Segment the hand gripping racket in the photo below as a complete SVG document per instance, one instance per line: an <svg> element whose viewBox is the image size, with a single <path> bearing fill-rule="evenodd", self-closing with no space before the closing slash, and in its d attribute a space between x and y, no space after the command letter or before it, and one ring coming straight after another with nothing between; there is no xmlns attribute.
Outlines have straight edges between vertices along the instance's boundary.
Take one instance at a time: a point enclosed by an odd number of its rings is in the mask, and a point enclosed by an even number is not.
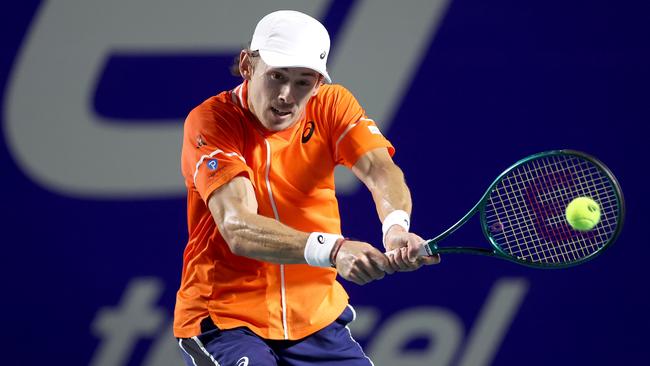
<svg viewBox="0 0 650 366"><path fill-rule="evenodd" d="M435 238L425 241L420 251L420 255L455 253L477 254L501 258L532 267L545 268L563 268L583 263L595 257L614 242L621 232L625 211L623 194L615 177L605 165L593 157L581 152L568 150L559 150L539 153L520 160L497 177L477 204L455 224ZM601 215L598 224L590 231L579 231L572 228L565 219L565 211L568 204L577 197L588 197L599 203ZM492 249L468 247L439 247L438 243L454 232L478 212L483 232Z"/></svg>

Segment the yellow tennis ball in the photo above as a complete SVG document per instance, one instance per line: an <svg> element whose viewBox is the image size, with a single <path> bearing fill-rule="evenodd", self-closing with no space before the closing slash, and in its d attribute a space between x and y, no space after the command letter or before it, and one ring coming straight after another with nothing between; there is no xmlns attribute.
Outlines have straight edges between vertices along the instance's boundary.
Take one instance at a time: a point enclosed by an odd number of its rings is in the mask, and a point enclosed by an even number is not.
<svg viewBox="0 0 650 366"><path fill-rule="evenodd" d="M581 231L588 231L594 228L598 223L600 219L600 205L592 199L588 197L578 197L570 202L566 209L565 216L566 214L566 219L570 226L576 230Z"/></svg>

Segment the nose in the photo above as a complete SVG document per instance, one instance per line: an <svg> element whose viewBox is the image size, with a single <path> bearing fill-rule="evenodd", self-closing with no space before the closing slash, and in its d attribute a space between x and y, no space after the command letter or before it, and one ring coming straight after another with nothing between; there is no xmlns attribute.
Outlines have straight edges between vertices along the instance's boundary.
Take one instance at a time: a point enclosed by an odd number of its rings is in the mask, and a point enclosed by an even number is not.
<svg viewBox="0 0 650 366"><path fill-rule="evenodd" d="M285 83L285 84L281 86L279 91L278 98L281 103L286 104L291 104L292 102L291 92L291 88L289 83Z"/></svg>

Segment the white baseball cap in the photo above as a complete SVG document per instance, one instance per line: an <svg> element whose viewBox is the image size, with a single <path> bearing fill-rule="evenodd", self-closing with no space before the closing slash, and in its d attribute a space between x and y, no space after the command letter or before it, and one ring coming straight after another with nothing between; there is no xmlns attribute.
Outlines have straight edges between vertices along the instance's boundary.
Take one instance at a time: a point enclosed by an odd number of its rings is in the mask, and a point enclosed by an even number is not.
<svg viewBox="0 0 650 366"><path fill-rule="evenodd" d="M285 10L279 10L265 16L258 22L253 35L250 47L251 51L259 51L260 56L267 65L278 68L291 67L302 67L311 69L321 74L327 82L332 82L326 68L326 64L330 48L330 38L326 29L319 21L308 15L297 11Z"/></svg>

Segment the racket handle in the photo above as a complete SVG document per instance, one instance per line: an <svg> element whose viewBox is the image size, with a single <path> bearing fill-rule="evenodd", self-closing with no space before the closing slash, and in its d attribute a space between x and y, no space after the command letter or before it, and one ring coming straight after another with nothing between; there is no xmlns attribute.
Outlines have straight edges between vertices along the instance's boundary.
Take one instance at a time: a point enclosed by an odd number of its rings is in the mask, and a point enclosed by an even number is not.
<svg viewBox="0 0 650 366"><path fill-rule="evenodd" d="M429 246L427 242L424 242L421 246L418 253L419 256L429 256L433 255Z"/></svg>

